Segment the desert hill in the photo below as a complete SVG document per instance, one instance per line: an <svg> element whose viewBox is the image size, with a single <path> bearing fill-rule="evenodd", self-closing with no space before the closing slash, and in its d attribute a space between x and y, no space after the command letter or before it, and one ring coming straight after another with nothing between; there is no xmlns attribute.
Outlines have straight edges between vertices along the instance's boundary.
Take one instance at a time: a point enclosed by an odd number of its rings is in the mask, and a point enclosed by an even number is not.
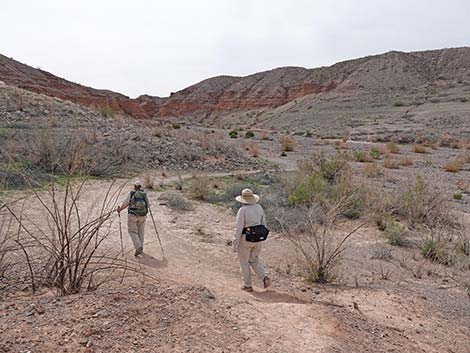
<svg viewBox="0 0 470 353"><path fill-rule="evenodd" d="M164 98L145 95L132 99L118 93L106 90L97 90L67 81L42 70L36 69L0 55L0 80L10 85L56 97L93 107L110 106L113 110L137 117L189 117L198 119L218 116L233 112L240 113L253 111L265 113L305 97L311 102L306 108L313 104L320 97L326 97L331 100L345 97L382 96L389 105L395 96L405 93L425 100L433 90L461 88L462 93L470 84L470 47L456 48L407 53L394 51L386 53L338 63L328 67L309 69L298 67L283 67L242 77L221 76L207 79ZM300 106L297 110L304 111L304 107ZM271 111L271 115L280 115Z"/></svg>

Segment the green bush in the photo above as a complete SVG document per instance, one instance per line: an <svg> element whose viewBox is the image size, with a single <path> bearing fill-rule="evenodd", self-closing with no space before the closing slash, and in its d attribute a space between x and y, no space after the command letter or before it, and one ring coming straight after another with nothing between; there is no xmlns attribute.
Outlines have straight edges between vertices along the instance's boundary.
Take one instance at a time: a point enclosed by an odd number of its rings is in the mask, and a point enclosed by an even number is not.
<svg viewBox="0 0 470 353"><path fill-rule="evenodd" d="M420 251L423 257L435 262L446 265L450 265L452 261L450 253L446 250L445 243L441 240L437 240L432 238L428 238L423 241Z"/></svg>
<svg viewBox="0 0 470 353"><path fill-rule="evenodd" d="M380 159L381 154L379 150L375 147L373 147L369 152L370 156L374 159Z"/></svg>
<svg viewBox="0 0 470 353"><path fill-rule="evenodd" d="M255 136L253 132L249 130L245 133L245 139L253 138Z"/></svg>
<svg viewBox="0 0 470 353"><path fill-rule="evenodd" d="M177 123L173 123L172 126L173 129L180 129L181 127L181 125Z"/></svg>
<svg viewBox="0 0 470 353"><path fill-rule="evenodd" d="M367 154L365 151L359 150L355 150L353 153L355 159L359 162L366 162L368 161Z"/></svg>
<svg viewBox="0 0 470 353"><path fill-rule="evenodd" d="M394 104L395 107L401 107L405 106L405 103L401 101L396 101Z"/></svg>
<svg viewBox="0 0 470 353"><path fill-rule="evenodd" d="M456 200L461 200L463 197L462 193L458 192L457 192L453 194L453 198Z"/></svg>
<svg viewBox="0 0 470 353"><path fill-rule="evenodd" d="M238 131L234 130L230 131L229 134L230 138L238 138Z"/></svg>

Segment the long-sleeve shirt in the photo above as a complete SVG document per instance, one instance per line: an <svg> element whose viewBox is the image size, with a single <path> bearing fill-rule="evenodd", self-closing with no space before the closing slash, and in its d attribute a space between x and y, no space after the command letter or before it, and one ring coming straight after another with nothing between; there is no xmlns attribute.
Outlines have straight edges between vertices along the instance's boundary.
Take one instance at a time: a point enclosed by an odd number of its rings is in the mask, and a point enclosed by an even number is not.
<svg viewBox="0 0 470 353"><path fill-rule="evenodd" d="M254 204L252 205L244 205L238 210L236 218L236 230L234 236L234 240L239 241L242 235L243 228L248 227L254 226L262 224L262 225L266 226L266 220L264 211L262 207L258 204Z"/></svg>

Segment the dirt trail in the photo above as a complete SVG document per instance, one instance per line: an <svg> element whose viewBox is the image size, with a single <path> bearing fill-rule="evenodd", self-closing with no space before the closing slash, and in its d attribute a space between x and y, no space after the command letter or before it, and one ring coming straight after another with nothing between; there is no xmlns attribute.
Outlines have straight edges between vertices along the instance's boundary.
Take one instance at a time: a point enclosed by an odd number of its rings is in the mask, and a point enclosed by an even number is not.
<svg viewBox="0 0 470 353"><path fill-rule="evenodd" d="M226 246L226 241L231 239L234 219L225 208L199 204L191 215L179 214L156 202L159 192L148 192L153 205L153 209L167 258L163 259L151 222L147 221L145 256L134 261L146 266L146 270L158 277L180 283L206 286L224 306L238 324L233 330L239 330L249 339L240 347L240 351L250 351L255 349L265 352L329 352L334 342L336 322L334 316L329 313L324 306L307 302L278 289L276 283L271 289L265 290L259 287L252 293L247 293L240 290L241 280L237 259L230 246ZM127 238L127 226L123 224L127 247L130 248L130 242ZM272 244L267 243L265 253L269 253ZM261 286L260 282L256 280L255 285ZM166 182L172 180L167 177Z"/></svg>

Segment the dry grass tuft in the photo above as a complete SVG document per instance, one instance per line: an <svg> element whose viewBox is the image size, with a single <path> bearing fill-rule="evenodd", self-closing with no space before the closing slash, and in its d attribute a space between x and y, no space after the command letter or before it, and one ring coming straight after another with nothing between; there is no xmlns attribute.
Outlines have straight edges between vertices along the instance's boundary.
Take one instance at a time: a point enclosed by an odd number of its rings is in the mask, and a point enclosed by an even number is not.
<svg viewBox="0 0 470 353"><path fill-rule="evenodd" d="M390 157L386 157L384 160L383 164L385 168L390 169L399 169L399 163L396 158Z"/></svg>
<svg viewBox="0 0 470 353"><path fill-rule="evenodd" d="M421 154L425 154L429 152L428 151L424 145L420 144L416 144L412 146L411 151L415 153Z"/></svg>
<svg viewBox="0 0 470 353"><path fill-rule="evenodd" d="M411 157L407 156L402 156L399 160L398 162L399 166L412 166L414 163L413 159Z"/></svg>
<svg viewBox="0 0 470 353"><path fill-rule="evenodd" d="M398 154L400 153L400 149L398 145L396 143L390 142L386 144L386 148L390 153L394 154Z"/></svg>
<svg viewBox="0 0 470 353"><path fill-rule="evenodd" d="M455 173L462 171L463 167L463 162L460 160L450 160L445 164L444 169L445 171Z"/></svg>
<svg viewBox="0 0 470 353"><path fill-rule="evenodd" d="M281 151L284 152L289 152L294 151L295 141L292 137L285 135L281 137L279 141L281 145Z"/></svg>
<svg viewBox="0 0 470 353"><path fill-rule="evenodd" d="M373 178L383 176L384 172L382 167L377 163L368 163L370 164L366 164L363 169L363 173L366 177Z"/></svg>

